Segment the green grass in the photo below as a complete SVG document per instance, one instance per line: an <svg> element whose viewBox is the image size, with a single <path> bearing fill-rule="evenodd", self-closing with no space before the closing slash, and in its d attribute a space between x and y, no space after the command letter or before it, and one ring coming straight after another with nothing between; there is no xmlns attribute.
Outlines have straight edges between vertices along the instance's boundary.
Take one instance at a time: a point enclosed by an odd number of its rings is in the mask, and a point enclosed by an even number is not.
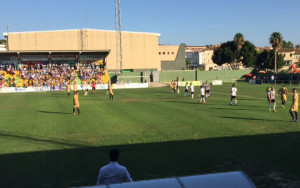
<svg viewBox="0 0 300 188"><path fill-rule="evenodd" d="M287 106L282 110L279 95L276 100L278 109L276 113L267 111L266 86L246 85L237 85L238 91L238 106L229 106L229 97L230 85L216 86L212 87L212 92L207 104L197 104L199 88L197 86L195 98L185 97L182 91L180 95L171 93L170 88L162 88L119 90L115 90L115 98L113 102L109 101L105 90L87 96L79 95L81 116L72 114L72 97L67 97L65 92L30 93L0 94L0 165L1 169L0 182L0 187L64 187L88 185L95 184L99 168L108 162L107 152L113 148L118 148L122 151L120 163L126 166L134 180L148 179L237 170L244 170L259 187L280 187L279 183L298 182L300 175L300 124L288 122L292 119L288 112L292 100L289 93ZM270 177L272 173L280 176L280 180Z"/></svg>

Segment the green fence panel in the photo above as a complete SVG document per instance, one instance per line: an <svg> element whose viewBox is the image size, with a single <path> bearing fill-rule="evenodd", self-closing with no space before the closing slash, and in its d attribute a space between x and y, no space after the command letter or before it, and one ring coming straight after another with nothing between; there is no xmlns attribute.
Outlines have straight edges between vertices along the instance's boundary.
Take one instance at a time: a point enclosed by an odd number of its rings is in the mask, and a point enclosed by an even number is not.
<svg viewBox="0 0 300 188"><path fill-rule="evenodd" d="M163 71L159 73L160 77L160 82L171 82L172 80L176 80L177 78L178 77L180 81L183 79L186 81L192 81L196 80L196 72L194 71Z"/></svg>

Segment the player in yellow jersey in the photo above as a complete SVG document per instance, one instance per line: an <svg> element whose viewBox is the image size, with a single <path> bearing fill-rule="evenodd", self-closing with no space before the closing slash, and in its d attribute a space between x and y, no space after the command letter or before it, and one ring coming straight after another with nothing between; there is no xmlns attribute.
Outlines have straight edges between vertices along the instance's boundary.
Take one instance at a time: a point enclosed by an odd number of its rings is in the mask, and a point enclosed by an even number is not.
<svg viewBox="0 0 300 188"><path fill-rule="evenodd" d="M110 95L109 99L113 101L114 94L113 91L113 83L109 88Z"/></svg>
<svg viewBox="0 0 300 188"><path fill-rule="evenodd" d="M287 100L287 96L288 92L287 88L284 86L283 87L279 89L278 94L282 95L281 96L282 106L284 109L284 106Z"/></svg>
<svg viewBox="0 0 300 188"><path fill-rule="evenodd" d="M74 94L76 91L77 93L77 84L74 80L73 85Z"/></svg>
<svg viewBox="0 0 300 188"><path fill-rule="evenodd" d="M71 87L69 82L67 85L67 91L69 97L70 95Z"/></svg>
<svg viewBox="0 0 300 188"><path fill-rule="evenodd" d="M79 92L77 90L74 94L73 99L73 103L74 105L73 110L73 114L76 115L75 110L76 108L79 116L80 114L79 98L78 100L79 93L78 95Z"/></svg>
<svg viewBox="0 0 300 188"><path fill-rule="evenodd" d="M292 116L292 120L290 121L294 122L298 122L298 94L295 87L294 89L293 87L293 95L294 93L293 98L293 100L292 105L289 112L290 112L291 116ZM295 113L295 117L293 113L293 111Z"/></svg>

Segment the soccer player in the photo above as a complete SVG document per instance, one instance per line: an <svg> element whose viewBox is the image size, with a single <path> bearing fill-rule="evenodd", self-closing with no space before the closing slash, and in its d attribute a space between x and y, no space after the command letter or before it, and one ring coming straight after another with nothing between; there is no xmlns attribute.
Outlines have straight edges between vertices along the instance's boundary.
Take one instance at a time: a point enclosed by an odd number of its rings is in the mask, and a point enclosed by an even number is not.
<svg viewBox="0 0 300 188"><path fill-rule="evenodd" d="M78 98L79 94L78 93L80 92L76 91L74 94L73 99L73 103L74 105L73 110L73 114L76 115L75 110L76 108L79 116L80 115L80 111L79 106L80 108L79 103L79 99Z"/></svg>
<svg viewBox="0 0 300 188"><path fill-rule="evenodd" d="M269 111L271 111L271 89L269 86L266 91L267 91L267 100L269 104L269 105L268 108L269 106Z"/></svg>
<svg viewBox="0 0 300 188"><path fill-rule="evenodd" d="M207 99L210 95L210 83L209 85L208 81L206 81L205 86L205 93Z"/></svg>
<svg viewBox="0 0 300 188"><path fill-rule="evenodd" d="M194 96L194 86L191 81L190 86L190 90L192 100Z"/></svg>
<svg viewBox="0 0 300 188"><path fill-rule="evenodd" d="M109 98L112 102L113 100L114 95L113 90L113 86L112 84L109 88L110 94Z"/></svg>
<svg viewBox="0 0 300 188"><path fill-rule="evenodd" d="M270 97L271 101L269 101L273 103L273 112L276 112L276 93L274 87L272 87L270 93Z"/></svg>
<svg viewBox="0 0 300 188"><path fill-rule="evenodd" d="M108 94L110 90L111 85L109 81L108 84L106 95L107 94Z"/></svg>
<svg viewBox="0 0 300 188"><path fill-rule="evenodd" d="M73 85L74 94L76 91L77 93L77 84L74 80Z"/></svg>
<svg viewBox="0 0 300 188"><path fill-rule="evenodd" d="M231 100L230 105L232 105L233 98L235 102L235 106L237 106L237 97L236 99L237 91L237 87L236 89L235 84L233 84L231 90Z"/></svg>
<svg viewBox="0 0 300 188"><path fill-rule="evenodd" d="M205 98L205 90L203 86L201 84L200 89L200 99L199 103L201 104L203 100L204 105L205 103L206 105Z"/></svg>
<svg viewBox="0 0 300 188"><path fill-rule="evenodd" d="M96 85L95 80L92 84L92 93L96 94Z"/></svg>
<svg viewBox="0 0 300 188"><path fill-rule="evenodd" d="M177 90L177 94L180 94L180 88L181 84L178 77L177 78L177 84L176 82Z"/></svg>
<svg viewBox="0 0 300 188"><path fill-rule="evenodd" d="M67 85L67 90L68 96L70 96L70 92L71 88L69 82Z"/></svg>
<svg viewBox="0 0 300 188"><path fill-rule="evenodd" d="M185 87L185 96L189 95L189 89L188 82L186 82Z"/></svg>
<svg viewBox="0 0 300 188"><path fill-rule="evenodd" d="M292 117L291 123L292 122L298 122L298 94L295 88L293 88L293 95L294 93L293 98L293 100L292 105L289 112L290 112L290 113ZM295 113L295 117L293 113L293 111Z"/></svg>
<svg viewBox="0 0 300 188"><path fill-rule="evenodd" d="M287 96L288 92L287 88L284 86L278 91L278 94L282 95L281 96L282 107L284 108L284 106L287 100Z"/></svg>
<svg viewBox="0 0 300 188"><path fill-rule="evenodd" d="M172 92L176 93L176 84L175 80L172 80Z"/></svg>

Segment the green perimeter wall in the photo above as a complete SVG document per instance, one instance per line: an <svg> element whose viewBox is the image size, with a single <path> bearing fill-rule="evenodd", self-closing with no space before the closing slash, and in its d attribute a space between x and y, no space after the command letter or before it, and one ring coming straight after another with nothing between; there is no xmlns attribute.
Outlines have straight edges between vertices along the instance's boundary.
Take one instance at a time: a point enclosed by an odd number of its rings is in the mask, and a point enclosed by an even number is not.
<svg viewBox="0 0 300 188"><path fill-rule="evenodd" d="M196 80L196 71L192 70L193 71L163 71L159 73L160 81L161 82L171 82L172 80L176 80L178 76L180 81L184 78L185 81L192 81Z"/></svg>
<svg viewBox="0 0 300 188"><path fill-rule="evenodd" d="M209 80L207 81L218 80L223 80L223 82L232 82L233 79L239 79L246 74L250 73L251 72L250 68L245 70L231 70L211 71L164 71L160 72L160 81L163 82L170 82L171 80L175 80L178 76L180 81L184 78L185 81L190 81L199 80L204 81Z"/></svg>
<svg viewBox="0 0 300 188"><path fill-rule="evenodd" d="M197 71L193 70L175 71L163 71L159 72L160 82L171 82L172 80L176 80L178 76L180 81L184 78L185 81L191 81L200 80L202 81L223 80L223 82L232 82L233 79L240 79L246 74L250 73L251 72L250 68L245 70L231 70L209 71ZM144 75L144 72L124 72L123 75L117 75L114 73L109 73L112 83L116 83L117 78L120 83L138 83L145 82L145 78L139 77ZM138 77L128 77L126 76L140 76Z"/></svg>

